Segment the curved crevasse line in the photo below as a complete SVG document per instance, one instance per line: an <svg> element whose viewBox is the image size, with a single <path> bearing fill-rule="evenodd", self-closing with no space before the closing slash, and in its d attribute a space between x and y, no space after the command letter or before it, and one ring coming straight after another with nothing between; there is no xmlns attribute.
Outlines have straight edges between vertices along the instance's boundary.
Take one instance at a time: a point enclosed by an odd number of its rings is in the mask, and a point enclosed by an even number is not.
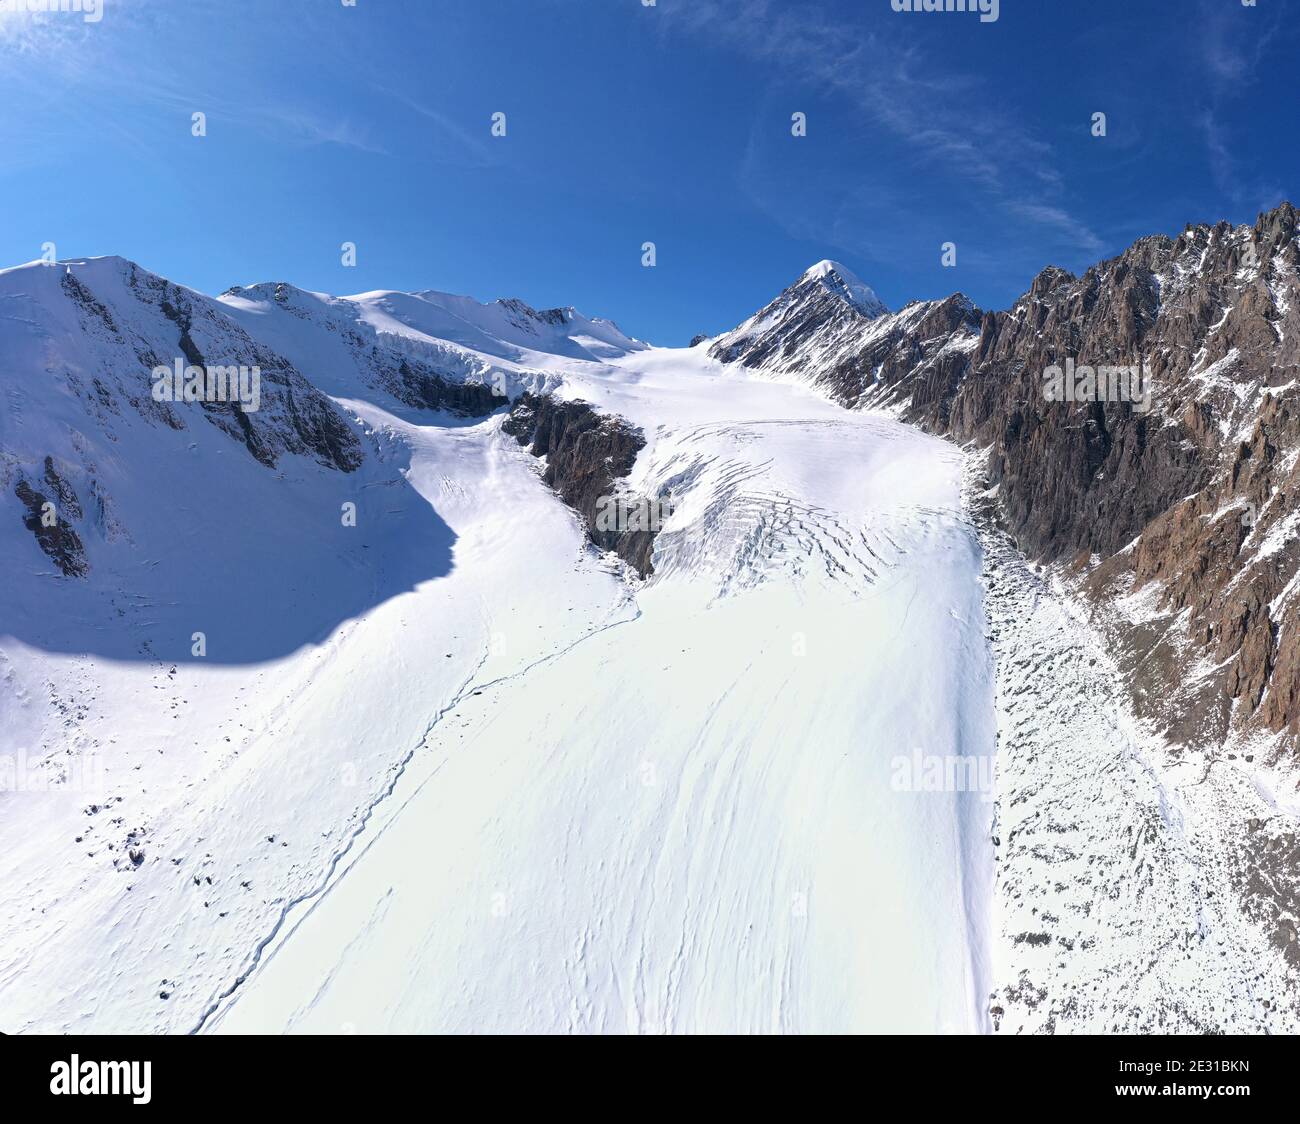
<svg viewBox="0 0 1300 1124"><path fill-rule="evenodd" d="M346 876L349 866L339 872L340 865L367 829L376 811L393 795L415 756L427 743L434 730L468 698L479 692L525 676L537 668L561 658L582 644L603 633L639 619L642 611L633 599L635 614L592 630L560 649L537 659L512 673L479 683L474 680L491 653L485 649L474 669L453 697L432 719L417 744L400 759L388 784L366 805L358 825L327 864L323 876L311 890L292 899L281 909L270 931L255 947L244 970L204 1010L188 1034L200 1034L209 1022L264 963L268 963L282 945L276 943L281 934L290 935ZM382 836L388 825L384 824L356 854L359 859ZM436 768L402 803L409 803L437 773ZM294 912L308 902L311 906L286 929Z"/></svg>

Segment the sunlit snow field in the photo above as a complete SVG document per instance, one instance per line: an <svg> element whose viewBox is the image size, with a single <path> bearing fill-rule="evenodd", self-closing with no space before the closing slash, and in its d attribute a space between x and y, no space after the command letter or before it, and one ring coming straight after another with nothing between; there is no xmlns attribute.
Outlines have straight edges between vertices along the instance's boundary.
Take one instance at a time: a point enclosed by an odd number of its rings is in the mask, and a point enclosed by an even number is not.
<svg viewBox="0 0 1300 1124"><path fill-rule="evenodd" d="M980 596L978 547L957 511L960 457L951 447L883 418L848 414L795 388L717 372L692 353L649 353L564 389L641 423L654 438L638 482L651 493L671 473L681 501L659 540L659 574L603 629L471 694L435 727L352 859L322 896L298 908L254 975L209 1024L225 1031L718 1031L979 1030L985 1025L991 805L976 792L900 792L896 756L989 756L993 741L991 677ZM536 485L481 516L493 535L535 569L573 569L573 549L545 556L516 538L553 500ZM441 441L421 434L411 469L417 488L444 475ZM481 439L507 471L517 471L521 453L485 425ZM502 597L529 596L526 581Z"/></svg>
<svg viewBox="0 0 1300 1124"><path fill-rule="evenodd" d="M976 539L960 512L960 452L883 416L847 412L801 388L719 366L697 350L648 349L602 321L581 320L553 341L513 340L498 311L440 295L371 294L342 303L298 293L302 316L253 289L225 298L226 310L331 395L367 433L367 466L345 480L292 456L271 472L210 426L173 432L115 412L103 440L43 369L94 370L97 343L35 319L53 279L37 268L0 275L11 321L9 369L33 374L8 386L4 422L11 447L97 457L101 482L127 535L75 590L48 575L30 539L13 538L0 647L0 748L53 775L92 756L103 767L97 784L5 793L0 825L0 1028L9 1031L786 1031L987 1029L993 864L988 793L929 790L898 761L983 759L977 776L991 776L995 716ZM643 428L648 442L628 484L643 495L671 492L676 508L656 542L655 575L642 584L588 546L578 520L540 480L540 463L500 430L502 414L472 423L403 409L370 393L338 344L356 322L413 353L448 355L480 374L588 401ZM129 330L134 313L118 258L75 267ZM195 626L210 632L210 660L157 650ZM364 516L353 538L337 533L338 499L358 499ZM338 320L330 331L306 331L303 316Z"/></svg>

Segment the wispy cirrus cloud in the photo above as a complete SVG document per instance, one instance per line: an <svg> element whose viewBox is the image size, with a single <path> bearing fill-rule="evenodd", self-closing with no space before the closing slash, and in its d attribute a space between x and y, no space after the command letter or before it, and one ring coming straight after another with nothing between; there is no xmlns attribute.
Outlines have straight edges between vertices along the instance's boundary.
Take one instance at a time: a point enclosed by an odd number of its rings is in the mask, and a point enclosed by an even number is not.
<svg viewBox="0 0 1300 1124"><path fill-rule="evenodd" d="M0 51L12 55L44 55L55 49L73 44L96 29L102 21L104 13L102 0L81 0L75 8L70 2L67 11L60 10L57 0L52 1L53 11L45 10L38 5L37 10L29 10L24 3L0 0Z"/></svg>
<svg viewBox="0 0 1300 1124"><path fill-rule="evenodd" d="M854 107L860 117L904 147L918 173L933 171L980 193L1009 219L1038 224L1087 253L1099 253L1105 243L1084 221L1070 212L1063 197L1065 186L1050 143L1022 125L1013 115L997 110L985 79L954 66L952 58L934 59L922 44L885 24L868 27L847 20L814 3L785 4L772 0L659 0L673 30L698 41L713 41L771 68L776 75L811 86ZM960 112L935 112L935 106L960 106Z"/></svg>
<svg viewBox="0 0 1300 1124"><path fill-rule="evenodd" d="M471 134L447 114L396 90L377 84L374 89L398 103L425 120L433 122L438 131L437 137L440 142L436 152L444 162L470 167L485 167L494 166L500 162L498 157L480 137Z"/></svg>
<svg viewBox="0 0 1300 1124"><path fill-rule="evenodd" d="M1048 204L1011 200L1006 204L1012 213L1042 226L1053 228L1091 254L1099 254L1105 249L1101 239L1085 224L1080 222L1064 209Z"/></svg>
<svg viewBox="0 0 1300 1124"><path fill-rule="evenodd" d="M149 130L134 114L102 113L103 105L174 111L186 122L193 110L282 143L302 146L333 145L368 154L386 154L372 127L301 100L267 96L252 63L235 54L218 74L205 68L157 66L145 76L126 59L186 59L188 40L199 20L228 20L231 6L218 0L186 0L184 6L158 0L80 0L83 12L59 10L59 0L46 0L56 11L0 11L0 81L29 97L33 105L49 106L50 99L41 95L52 82L58 84L58 113L85 126L92 119L144 155L156 149ZM28 163L39 163L39 150L24 157L21 144L32 139L17 122L0 120L0 139L10 145L10 156Z"/></svg>
<svg viewBox="0 0 1300 1124"><path fill-rule="evenodd" d="M1278 42L1286 25L1284 13L1279 9L1271 11L1254 7L1225 5L1199 0L1197 26L1201 31L1196 45L1208 100L1196 119L1205 147L1207 161L1216 186L1228 202L1264 210L1276 204L1286 194L1282 186L1246 174L1236 154L1237 140L1230 122L1230 106L1256 83L1259 70L1266 62L1268 54Z"/></svg>

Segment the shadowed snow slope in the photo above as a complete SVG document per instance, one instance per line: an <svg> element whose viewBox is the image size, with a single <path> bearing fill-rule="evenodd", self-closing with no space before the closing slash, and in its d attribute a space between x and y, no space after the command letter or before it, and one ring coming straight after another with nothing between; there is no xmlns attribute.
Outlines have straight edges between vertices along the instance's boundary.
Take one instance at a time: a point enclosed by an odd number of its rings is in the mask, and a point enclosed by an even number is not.
<svg viewBox="0 0 1300 1124"><path fill-rule="evenodd" d="M203 633L208 663L248 663L282 657L392 596L449 571L452 531L409 486L400 469L405 450L374 441L356 420L312 385L291 362L239 328L218 303L114 257L53 266L33 265L0 273L0 526L0 560L6 576L0 631L34 648L124 660L190 661L197 633ZM260 397L255 410L239 411L233 403L155 401L151 370L177 362L258 369ZM22 493L50 503L63 552L43 551L38 537L23 527ZM355 527L344 524L345 503L359 510Z"/></svg>

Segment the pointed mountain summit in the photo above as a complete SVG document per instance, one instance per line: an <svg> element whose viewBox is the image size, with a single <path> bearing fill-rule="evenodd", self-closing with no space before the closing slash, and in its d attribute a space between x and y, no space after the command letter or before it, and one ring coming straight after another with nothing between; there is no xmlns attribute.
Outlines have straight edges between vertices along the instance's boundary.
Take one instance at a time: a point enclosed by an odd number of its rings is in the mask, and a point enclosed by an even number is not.
<svg viewBox="0 0 1300 1124"><path fill-rule="evenodd" d="M890 310L871 288L843 264L829 260L823 260L811 266L773 300L735 331L765 330L775 325L805 320L814 314L826 322L846 319L860 325L889 314Z"/></svg>
<svg viewBox="0 0 1300 1124"><path fill-rule="evenodd" d="M816 338L858 332L890 313L874 291L843 265L824 259L807 270L774 300L733 331L720 337L710 349L710 355L724 362L737 362L774 371L783 370L786 357L803 356L807 346Z"/></svg>
<svg viewBox="0 0 1300 1124"><path fill-rule="evenodd" d="M842 264L829 260L823 260L808 269L795 287L799 288L808 283L819 283L825 290L849 303L862 315L872 319L888 313L889 309L878 297L873 290Z"/></svg>

